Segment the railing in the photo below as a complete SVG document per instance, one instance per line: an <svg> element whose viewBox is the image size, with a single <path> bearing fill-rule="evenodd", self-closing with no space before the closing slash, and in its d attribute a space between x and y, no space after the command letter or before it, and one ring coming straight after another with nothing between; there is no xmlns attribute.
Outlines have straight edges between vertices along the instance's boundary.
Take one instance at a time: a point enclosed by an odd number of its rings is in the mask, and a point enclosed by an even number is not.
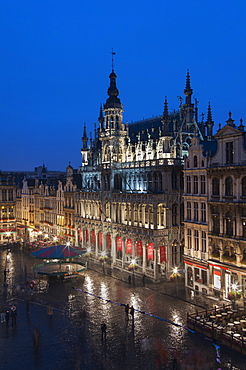
<svg viewBox="0 0 246 370"><path fill-rule="evenodd" d="M237 306L233 310L233 305L231 304L221 306L210 309L206 309L199 312L196 309L196 312L192 314L187 313L187 324L188 328L197 332L201 334L210 339L218 341L227 346L241 353L246 354L246 340L243 334L245 332L240 329L241 325L244 325L246 311L244 307ZM229 324L236 328L233 330L227 330L229 327L228 323ZM242 323L235 318L240 319L238 318L243 317Z"/></svg>

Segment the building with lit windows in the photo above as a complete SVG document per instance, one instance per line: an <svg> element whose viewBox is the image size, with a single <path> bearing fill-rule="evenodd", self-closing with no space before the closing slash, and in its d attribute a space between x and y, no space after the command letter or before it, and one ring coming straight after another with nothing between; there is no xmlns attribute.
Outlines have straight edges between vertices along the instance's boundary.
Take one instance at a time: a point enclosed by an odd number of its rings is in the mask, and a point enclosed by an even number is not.
<svg viewBox="0 0 246 370"><path fill-rule="evenodd" d="M75 194L75 218L76 244L87 247L90 263L99 268L101 263L105 264L111 273L124 279L133 272L136 276L144 274L155 281L168 278L177 269L183 274L183 249L184 245L183 226L183 176L182 172L184 155L187 155L192 138L197 135L202 141L211 140L212 134L212 127L209 122L198 122L198 112L197 101L193 105L189 71L187 74L184 92L185 101L179 96L180 105L178 110L170 114L168 110L168 103L165 97L163 115L133 123L128 125L123 122L123 106L118 96L119 92L116 83L116 75L113 69L109 77L110 81L106 103L101 107L94 138L89 144L85 126L82 141L82 164L79 170L82 181L82 189Z"/></svg>
<svg viewBox="0 0 246 370"><path fill-rule="evenodd" d="M17 188L14 175L12 174L5 174L0 172L0 244L1 244L16 240L16 218L15 214L16 202L16 188Z"/></svg>
<svg viewBox="0 0 246 370"><path fill-rule="evenodd" d="M226 299L242 299L245 295L246 273L246 147L246 138L242 120L237 128L229 112L229 117L224 127L218 130L211 143L203 143L198 139L194 138L187 158L184 165L184 204L186 210L184 220L185 247L184 245L185 281L187 286L198 291L201 291L215 297ZM205 190L202 184L205 175ZM198 176L198 190L196 184Z"/></svg>

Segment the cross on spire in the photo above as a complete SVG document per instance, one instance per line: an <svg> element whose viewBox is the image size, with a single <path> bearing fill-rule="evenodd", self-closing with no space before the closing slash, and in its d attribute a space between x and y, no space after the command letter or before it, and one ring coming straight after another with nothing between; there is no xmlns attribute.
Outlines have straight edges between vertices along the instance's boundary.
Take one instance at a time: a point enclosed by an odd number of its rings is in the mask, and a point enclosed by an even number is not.
<svg viewBox="0 0 246 370"><path fill-rule="evenodd" d="M115 55L117 54L113 51L113 47L111 52L110 52L112 56L112 71L114 71L114 55Z"/></svg>

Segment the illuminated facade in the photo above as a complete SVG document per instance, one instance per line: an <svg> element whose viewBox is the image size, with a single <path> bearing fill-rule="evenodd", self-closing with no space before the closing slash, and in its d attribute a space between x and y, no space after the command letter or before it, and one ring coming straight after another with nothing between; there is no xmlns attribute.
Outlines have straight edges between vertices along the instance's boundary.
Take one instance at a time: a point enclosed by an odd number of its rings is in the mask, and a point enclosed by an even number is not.
<svg viewBox="0 0 246 370"><path fill-rule="evenodd" d="M16 185L14 176L11 174L4 174L0 173L0 244L1 244L16 240L16 220L15 216L16 210L16 190L17 186Z"/></svg>
<svg viewBox="0 0 246 370"><path fill-rule="evenodd" d="M185 214L184 227L185 238L184 257L186 276L186 286L219 298L239 299L245 297L246 281L246 161L245 131L242 120L237 128L229 113L229 118L223 128L218 131L214 137L214 141L207 145L194 138L184 166L184 180L185 184L184 195Z"/></svg>
<svg viewBox="0 0 246 370"><path fill-rule="evenodd" d="M116 75L113 69L109 77L108 98L104 106L100 108L99 120L99 127L95 131L95 136L89 145L85 126L82 141L82 164L79 170L82 180L82 189L75 194L75 219L76 243L88 248L88 254L95 265L106 262L112 273L122 277L129 270L136 270L137 276L143 274L156 281L169 278L176 266L183 273L183 203L182 199L183 189L183 157L188 154L189 146L193 137L197 136L202 140L210 140L212 135L212 129L207 122L198 122L198 112L197 105L192 103L192 92L189 73L187 73L184 105L181 97L179 110L169 115L167 99L165 98L163 115L161 116L127 125L123 121L123 107L118 96L119 92L116 85Z"/></svg>

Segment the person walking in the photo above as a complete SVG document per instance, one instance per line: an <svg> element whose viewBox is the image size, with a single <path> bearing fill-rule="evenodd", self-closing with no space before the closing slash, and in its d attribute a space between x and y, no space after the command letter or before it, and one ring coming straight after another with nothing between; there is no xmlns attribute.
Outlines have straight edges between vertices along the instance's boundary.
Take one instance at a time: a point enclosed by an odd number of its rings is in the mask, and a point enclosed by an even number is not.
<svg viewBox="0 0 246 370"><path fill-rule="evenodd" d="M47 313L50 319L53 317L53 306L51 305L50 304L47 308Z"/></svg>
<svg viewBox="0 0 246 370"><path fill-rule="evenodd" d="M37 328L33 330L33 343L35 352L37 352L39 350L40 342L40 332L38 328Z"/></svg>
<svg viewBox="0 0 246 370"><path fill-rule="evenodd" d="M129 304L126 304L125 306L125 310L126 320L129 320Z"/></svg>
<svg viewBox="0 0 246 370"><path fill-rule="evenodd" d="M134 323L134 309L133 304L130 309L130 314L132 317L132 323Z"/></svg>
<svg viewBox="0 0 246 370"><path fill-rule="evenodd" d="M101 323L101 340L105 339L106 341L107 327L104 321Z"/></svg>
<svg viewBox="0 0 246 370"><path fill-rule="evenodd" d="M16 324L17 311L16 306L13 305L11 308L11 314L12 322L12 326L15 326Z"/></svg>
<svg viewBox="0 0 246 370"><path fill-rule="evenodd" d="M10 316L10 311L7 309L5 313L5 315L6 327L8 327Z"/></svg>

